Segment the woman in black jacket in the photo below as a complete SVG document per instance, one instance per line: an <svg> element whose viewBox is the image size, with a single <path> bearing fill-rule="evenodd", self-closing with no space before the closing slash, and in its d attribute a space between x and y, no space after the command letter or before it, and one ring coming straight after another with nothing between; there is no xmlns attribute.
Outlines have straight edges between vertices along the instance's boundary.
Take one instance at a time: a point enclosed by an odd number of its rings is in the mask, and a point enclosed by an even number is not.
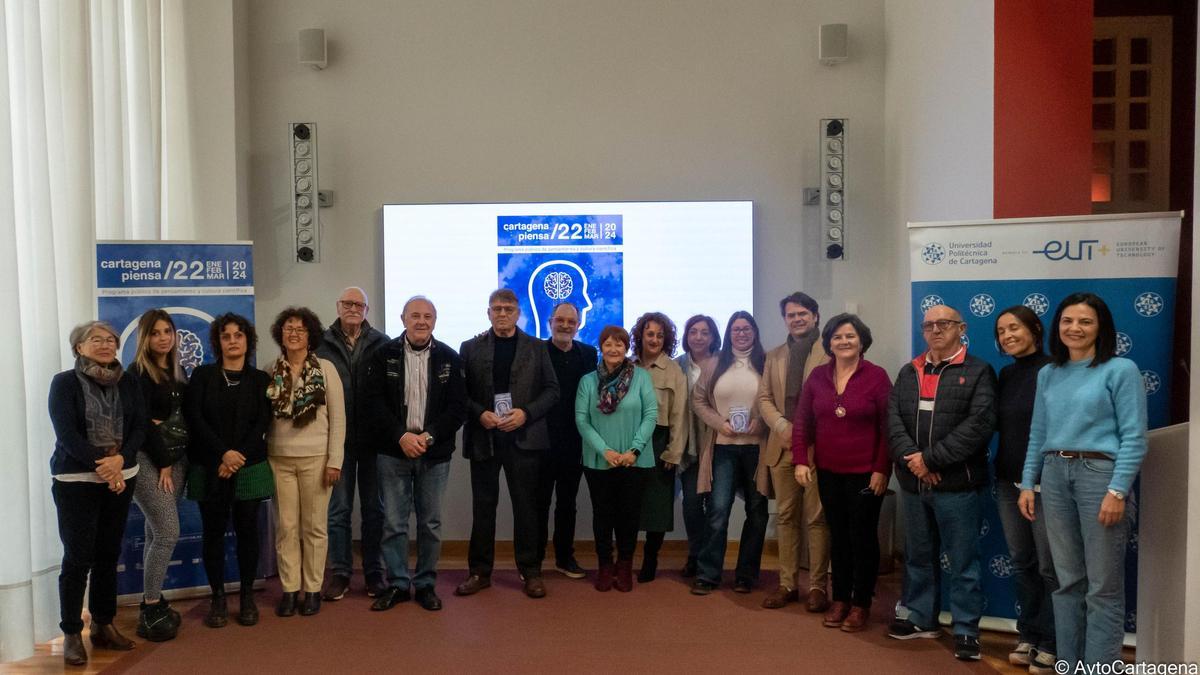
<svg viewBox="0 0 1200 675"><path fill-rule="evenodd" d="M259 552L258 513L260 502L273 494L273 479L267 460L265 435L272 416L266 392L270 376L248 363L258 340L254 327L246 318L229 312L216 318L210 326L210 343L214 353L219 355L218 363L200 366L194 371L183 403L189 429L189 458L188 497L199 502L203 526L203 559L213 598L204 624L217 629L227 624L227 611L224 590L224 535L231 513L237 540L237 557L241 585L238 623L251 626L258 621L258 611L253 598L253 582L257 574Z"/></svg>
<svg viewBox="0 0 1200 675"><path fill-rule="evenodd" d="M137 456L142 478L137 484L133 498L145 517L145 543L143 559L143 599L140 606L137 635L152 641L163 641L175 638L180 622L180 614L171 609L161 590L179 535L178 501L185 483L187 428L182 412L182 400L186 379L179 362L176 329L171 316L163 309L150 309L139 318L135 353L131 369L138 377L149 420L144 448Z"/></svg>
<svg viewBox="0 0 1200 675"><path fill-rule="evenodd" d="M120 634L112 623L116 611L117 565L129 505L138 474L137 454L142 448L145 435L145 411L136 379L125 374L118 360L119 336L107 322L91 321L73 328L68 341L76 357L75 368L56 374L50 386L48 409L57 440L51 460L52 490L64 552L59 581L59 590L64 662L69 665L83 665L88 659L82 640L82 605L90 574L89 608L92 620L90 634L93 647L120 650L131 650L135 644Z"/></svg>

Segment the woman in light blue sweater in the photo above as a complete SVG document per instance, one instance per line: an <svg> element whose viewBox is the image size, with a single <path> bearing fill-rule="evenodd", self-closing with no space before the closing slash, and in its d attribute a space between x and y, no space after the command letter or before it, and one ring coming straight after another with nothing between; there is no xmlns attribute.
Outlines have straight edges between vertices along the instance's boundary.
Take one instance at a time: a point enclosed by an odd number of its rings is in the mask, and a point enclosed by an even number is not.
<svg viewBox="0 0 1200 675"><path fill-rule="evenodd" d="M658 401L649 371L636 367L626 356L630 343L629 333L619 326L606 326L600 334L601 361L597 370L584 376L578 386L575 402L576 425L582 438L582 462L593 505L593 526L599 569L595 586L599 592L614 588L626 593L632 589L632 560L636 546L643 487L649 473L655 465L653 449L648 446L657 423ZM614 535L618 559L614 567L612 555Z"/></svg>
<svg viewBox="0 0 1200 675"><path fill-rule="evenodd" d="M1042 505L1059 585L1053 597L1059 659L1069 663L1110 663L1121 658L1125 614L1124 563L1133 505L1128 497L1146 451L1147 406L1143 381L1135 362L1115 356L1116 332L1111 312L1102 299L1091 293L1074 293L1063 300L1056 312L1049 342L1053 363L1040 370L1019 505L1022 515L1031 521L1037 516L1033 488L1040 480Z"/></svg>

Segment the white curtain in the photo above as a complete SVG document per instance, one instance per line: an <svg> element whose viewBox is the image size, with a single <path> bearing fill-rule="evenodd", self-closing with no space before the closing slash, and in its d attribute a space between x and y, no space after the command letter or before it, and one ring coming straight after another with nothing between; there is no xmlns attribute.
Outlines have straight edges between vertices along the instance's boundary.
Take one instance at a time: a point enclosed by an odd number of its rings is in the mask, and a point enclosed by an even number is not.
<svg viewBox="0 0 1200 675"><path fill-rule="evenodd" d="M0 409L0 633L0 663L32 656L34 644L58 635L57 577L61 555L47 465L55 441L45 408L50 378L73 363L65 337L73 325L93 317L94 242L98 239L159 239L164 235L162 188L166 172L162 136L164 112L173 107L163 100L163 58L178 64L182 47L162 39L164 21L178 26L181 3L159 0L0 0L0 315L7 318L4 397ZM172 149L172 171L188 170L187 147Z"/></svg>

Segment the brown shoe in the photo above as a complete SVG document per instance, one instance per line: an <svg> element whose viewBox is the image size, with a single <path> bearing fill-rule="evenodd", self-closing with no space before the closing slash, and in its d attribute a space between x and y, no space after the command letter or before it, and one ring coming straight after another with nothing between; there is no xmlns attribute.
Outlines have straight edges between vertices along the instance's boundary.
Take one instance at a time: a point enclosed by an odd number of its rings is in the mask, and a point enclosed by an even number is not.
<svg viewBox="0 0 1200 675"><path fill-rule="evenodd" d="M524 593L531 598L543 598L546 594L546 590L542 576L530 576L525 579L524 584Z"/></svg>
<svg viewBox="0 0 1200 675"><path fill-rule="evenodd" d="M788 603L797 602L799 598L798 591L780 586L763 600L762 607L768 609L779 609L785 607Z"/></svg>
<svg viewBox="0 0 1200 675"><path fill-rule="evenodd" d="M841 631L846 632L858 632L865 629L869 620L869 608L855 606L850 609L849 614L841 625Z"/></svg>
<svg viewBox="0 0 1200 675"><path fill-rule="evenodd" d="M833 628L838 628L842 625L850 611L848 603L841 601L834 601L826 612L823 619L823 626Z"/></svg>
<svg viewBox="0 0 1200 675"><path fill-rule="evenodd" d="M122 635L112 623L100 624L93 622L90 627L90 637L93 647L119 651L125 651L134 649L135 643Z"/></svg>
<svg viewBox="0 0 1200 675"><path fill-rule="evenodd" d="M829 603L825 591L820 589L811 589L807 596L806 607L806 611L812 613L820 613L825 611L829 607Z"/></svg>
<svg viewBox="0 0 1200 675"><path fill-rule="evenodd" d="M617 560L615 568L615 573L613 587L619 592L630 592L633 587L632 560Z"/></svg>
<svg viewBox="0 0 1200 675"><path fill-rule="evenodd" d="M85 666L89 658L80 633L64 634L63 649L63 656L65 665L74 666Z"/></svg>
<svg viewBox="0 0 1200 675"><path fill-rule="evenodd" d="M490 577L486 577L473 574L455 588L454 594L458 596L469 596L478 592L491 586Z"/></svg>

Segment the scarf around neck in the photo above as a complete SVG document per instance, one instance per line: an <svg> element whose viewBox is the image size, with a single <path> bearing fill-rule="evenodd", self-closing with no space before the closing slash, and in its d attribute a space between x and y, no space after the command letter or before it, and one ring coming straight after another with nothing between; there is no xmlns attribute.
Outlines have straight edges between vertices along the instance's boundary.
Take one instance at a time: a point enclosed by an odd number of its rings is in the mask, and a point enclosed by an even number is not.
<svg viewBox="0 0 1200 675"><path fill-rule="evenodd" d="M285 355L281 355L276 361L272 369L272 382L267 391L267 397L271 399L274 416L281 419L292 419L295 428L303 428L316 419L318 408L326 403L325 379L319 362L315 353L309 352L301 369L299 386L294 386L294 377L291 366Z"/></svg>
<svg viewBox="0 0 1200 675"><path fill-rule="evenodd" d="M117 385L123 373L123 369L119 361L114 360L111 365L105 366L83 356L77 356L74 370L83 390L85 406L85 420L88 442L95 447L115 450L121 446L123 438L123 409Z"/></svg>
<svg viewBox="0 0 1200 675"><path fill-rule="evenodd" d="M602 359L597 368L597 372L599 380L599 399L597 407L603 414L611 414L616 410L620 402L628 391L634 372L634 364L627 357L620 365L611 371L607 369Z"/></svg>

